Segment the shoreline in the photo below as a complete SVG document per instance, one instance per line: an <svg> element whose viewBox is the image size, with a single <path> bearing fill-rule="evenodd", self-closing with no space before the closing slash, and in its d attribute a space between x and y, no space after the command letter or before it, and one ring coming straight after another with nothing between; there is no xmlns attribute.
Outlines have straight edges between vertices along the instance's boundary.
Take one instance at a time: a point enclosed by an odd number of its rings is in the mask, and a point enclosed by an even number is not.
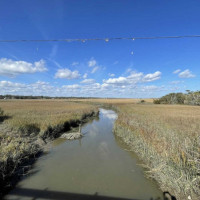
<svg viewBox="0 0 200 200"><path fill-rule="evenodd" d="M114 110L118 113L118 118L114 125L114 134L122 139L130 150L135 153L144 164L142 166L144 170L147 177L156 181L158 185L163 192L164 193L168 194L168 192L178 200L186 199L190 199L195 200L199 199L198 192L195 187L195 185L192 185L184 190L183 189L186 184L183 180L180 185L177 181L181 178L185 178L188 174L190 169L186 164L185 167L180 166L176 165L172 161L170 157L166 159L162 154L164 149L161 145L164 140L160 140L160 144L156 143L157 147L161 149L155 149L151 142L152 141L156 142L155 134L152 138L153 132L148 131L151 125L155 130L153 122L150 126L149 121L147 124L143 124L143 121L136 121L141 119L137 115L133 115L126 112L116 105ZM198 180L198 174L194 177L197 177L197 178L193 180L199 181ZM191 180L188 179L188 184ZM182 176L179 174L182 173ZM163 131L166 132L166 130Z"/></svg>
<svg viewBox="0 0 200 200"><path fill-rule="evenodd" d="M21 178L27 175L29 170L33 167L33 165L37 160L39 157L43 155L43 153L48 153L48 144L53 140L59 137L64 133L69 131L73 128L77 128L78 127L80 123L84 124L95 118L99 116L99 110L94 110L88 113L84 113L79 119L73 120L69 120L62 124L58 124L55 126L51 126L46 130L42 136L36 136L32 138L27 138L26 142L28 142L32 148L33 152L29 152L27 156L27 152L20 157L20 161L19 163L15 163L15 161L9 158L6 164L0 162L1 165L4 164L5 168L1 175L0 178L0 187L1 189L0 194L0 198L4 198L2 197L7 194L10 190L12 190ZM4 171L5 174L3 174Z"/></svg>

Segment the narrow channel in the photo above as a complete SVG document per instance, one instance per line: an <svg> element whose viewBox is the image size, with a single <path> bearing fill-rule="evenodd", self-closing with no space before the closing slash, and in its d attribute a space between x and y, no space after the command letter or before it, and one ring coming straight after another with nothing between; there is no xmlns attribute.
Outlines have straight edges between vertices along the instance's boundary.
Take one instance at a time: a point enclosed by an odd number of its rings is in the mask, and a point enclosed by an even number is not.
<svg viewBox="0 0 200 200"><path fill-rule="evenodd" d="M162 197L162 193L159 189L157 184L153 181L145 178L143 169L139 166L140 162L136 155L123 149L125 148L122 141L114 136L112 131L115 119L117 118L117 114L111 110L100 109L99 117L86 124L82 127L83 138L78 140L68 141L59 138L52 142L52 147L49 153L39 158L29 175L22 179L18 184L15 189L10 192L4 199L16 200L21 199L31 200L46 199L90 199L94 198L103 199L123 199L144 200L157 199L158 197Z"/></svg>

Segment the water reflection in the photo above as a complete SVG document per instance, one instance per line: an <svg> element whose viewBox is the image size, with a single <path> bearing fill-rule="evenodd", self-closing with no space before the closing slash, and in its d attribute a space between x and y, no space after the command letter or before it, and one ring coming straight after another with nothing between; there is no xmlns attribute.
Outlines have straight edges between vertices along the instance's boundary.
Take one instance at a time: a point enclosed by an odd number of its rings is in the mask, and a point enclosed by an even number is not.
<svg viewBox="0 0 200 200"><path fill-rule="evenodd" d="M149 180L144 177L143 170L138 165L138 159L125 151L122 143L112 134L113 124L117 117L116 113L113 111L101 109L100 110L99 120L93 120L92 123L85 124L82 128L82 132L87 134L80 140L68 141L61 139L53 141L56 145L44 159L40 158L34 167L38 172L22 180L17 186L6 198L9 199L28 199L26 195L30 192L35 195L34 198L44 199L51 199L50 194L62 197L63 194L72 199L70 195L79 199L85 199L81 197L94 198L94 193L100 200L102 196L108 199L127 199L147 199L161 197L162 194L155 182ZM45 191L47 187L49 194Z"/></svg>
<svg viewBox="0 0 200 200"><path fill-rule="evenodd" d="M111 120L116 120L117 119L117 115L114 111L110 110L100 109L100 113L104 116L103 117L107 118Z"/></svg>

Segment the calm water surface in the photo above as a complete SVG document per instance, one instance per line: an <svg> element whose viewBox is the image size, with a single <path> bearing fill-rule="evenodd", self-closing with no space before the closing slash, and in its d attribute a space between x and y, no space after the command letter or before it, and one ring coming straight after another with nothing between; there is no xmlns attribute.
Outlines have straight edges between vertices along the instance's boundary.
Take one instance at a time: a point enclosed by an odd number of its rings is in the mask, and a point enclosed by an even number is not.
<svg viewBox="0 0 200 200"><path fill-rule="evenodd" d="M87 199L93 197L88 195L96 195L96 197L105 196L101 199L106 199L106 197L116 197L112 199L118 199L123 198L149 200L152 198L157 198L163 196L156 183L145 178L142 168L137 164L141 164L134 154L124 150L126 148L123 143L119 138L116 138L112 132L114 122L117 117L116 113L110 110L100 109L100 114L98 119L95 119L82 127L82 132L85 136L81 139L72 141L67 141L64 139L57 139L52 143L52 147L49 154L41 157L34 166L29 176L20 181L14 190L11 191L9 195L7 195L5 199L10 199L14 200L23 199L31 200L42 199Z"/></svg>

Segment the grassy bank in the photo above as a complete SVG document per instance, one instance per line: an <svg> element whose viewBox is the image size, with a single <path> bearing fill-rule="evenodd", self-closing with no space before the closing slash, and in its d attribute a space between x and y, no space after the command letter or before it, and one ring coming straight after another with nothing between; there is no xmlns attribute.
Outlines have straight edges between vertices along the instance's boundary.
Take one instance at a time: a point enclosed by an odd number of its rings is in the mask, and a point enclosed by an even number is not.
<svg viewBox="0 0 200 200"><path fill-rule="evenodd" d="M200 140L199 136L200 124L199 125L200 117L200 107L190 106L149 105L131 104L119 104L115 106L118 112L118 118L115 124L114 130L116 135L120 136L140 157L145 162L145 166L147 169L147 175L155 179L159 184L163 191L169 191L179 199L188 199L188 195L193 199L199 199L200 191Z"/></svg>
<svg viewBox="0 0 200 200"><path fill-rule="evenodd" d="M35 156L40 151L45 139L58 137L61 132L68 130L71 126L75 126L89 116L96 115L97 107L91 105L102 105L114 109L118 112L118 118L115 124L114 130L116 135L120 137L130 146L132 151L136 152L140 158L144 161L147 174L158 182L163 191L168 191L181 200L188 199L189 195L193 199L199 199L200 192L200 139L199 135L200 125L200 107L196 106L174 105L154 105L152 99L146 99L142 102L141 99L85 99L79 100L75 99L70 101L60 100L23 100L1 101L0 106L5 111L2 124L0 124L0 160L1 180L5 180L12 175L14 169L18 169L20 173L24 173L24 168L21 169L18 167Z"/></svg>
<svg viewBox="0 0 200 200"><path fill-rule="evenodd" d="M137 99L91 99L89 103L102 104L118 112L118 118L115 124L114 131L116 135L122 138L132 151L136 152L145 164L147 176L156 180L163 191L168 191L176 196L179 200L192 199L200 199L200 137L199 133L200 127L200 107L196 106L176 105L152 105L153 99L144 99L144 101Z"/></svg>
<svg viewBox="0 0 200 200"><path fill-rule="evenodd" d="M4 193L15 184L19 176L23 175L30 167L32 162L43 149L42 149L47 139L52 139L60 136L62 132L70 130L71 127L76 127L80 123L84 123L90 117L97 115L98 111L97 107L92 105L72 102L68 102L64 100L8 100L6 101L0 101L0 106L4 112L0 124L0 186L1 190L0 193Z"/></svg>

